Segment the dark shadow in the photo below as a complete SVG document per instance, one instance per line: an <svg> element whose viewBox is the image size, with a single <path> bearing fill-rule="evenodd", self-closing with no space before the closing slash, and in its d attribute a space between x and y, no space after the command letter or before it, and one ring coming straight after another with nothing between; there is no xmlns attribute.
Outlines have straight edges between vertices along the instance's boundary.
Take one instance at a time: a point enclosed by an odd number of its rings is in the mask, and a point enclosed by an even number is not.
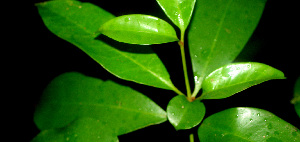
<svg viewBox="0 0 300 142"><path fill-rule="evenodd" d="M130 44L119 42L110 38L106 36L101 34L102 35L100 35L94 39L99 40L100 40L113 47L121 51L134 53L145 54L153 54L154 52L151 48L150 46L146 45L140 45Z"/></svg>

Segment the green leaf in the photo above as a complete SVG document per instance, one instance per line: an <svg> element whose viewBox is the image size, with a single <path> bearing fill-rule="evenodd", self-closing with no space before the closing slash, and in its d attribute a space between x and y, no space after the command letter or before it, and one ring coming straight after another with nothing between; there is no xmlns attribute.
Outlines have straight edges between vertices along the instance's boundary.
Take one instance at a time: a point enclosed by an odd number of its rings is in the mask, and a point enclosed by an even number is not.
<svg viewBox="0 0 300 142"><path fill-rule="evenodd" d="M73 44L78 47L107 70L119 78L147 85L170 90L176 90L170 79L170 77L164 65L158 57L149 46L145 46L142 48L138 48L131 46L128 49L124 47L113 47L101 40L95 39L97 36L94 32L98 30L100 26L109 20L114 19L113 15L94 5L89 3L82 3L78 1L49 1L37 4L39 12L45 24L49 30L59 37ZM144 53L139 55L135 52ZM116 49L118 48L123 50Z"/></svg>
<svg viewBox="0 0 300 142"><path fill-rule="evenodd" d="M296 111L296 112L300 118L300 77L298 77L298 79L296 81L294 88L294 97L291 101L292 105L293 103Z"/></svg>
<svg viewBox="0 0 300 142"><path fill-rule="evenodd" d="M198 137L201 142L224 142L228 141L233 142L287 142L300 141L300 131L295 127L271 113L265 110L254 108L246 108L240 107L238 108L234 108L228 109L218 113L212 115L205 119L201 125L198 130Z"/></svg>
<svg viewBox="0 0 300 142"><path fill-rule="evenodd" d="M189 102L186 97L182 96L183 95L179 95L175 97L169 102L169 103L167 107L167 115L170 122L175 128L176 130L185 129L189 129L194 127L198 125L202 120L205 114L205 107L203 103L199 101L197 101Z"/></svg>
<svg viewBox="0 0 300 142"><path fill-rule="evenodd" d="M113 131L108 128L103 124L100 122L91 118L83 118L76 120L65 127L61 128L54 129L44 130L37 135L32 141L33 142L63 142L67 141L74 142L85 142L83 141L90 142L118 142L118 140L117 136L113 134Z"/></svg>
<svg viewBox="0 0 300 142"><path fill-rule="evenodd" d="M133 44L140 44L145 45L154 44L158 44L176 41L178 41L178 39L175 31L172 26L165 21L156 17L151 16L147 15L135 14L131 14L133 15L126 15L115 18L103 24L99 30L101 33L111 38L120 42L128 43Z"/></svg>
<svg viewBox="0 0 300 142"><path fill-rule="evenodd" d="M233 95L250 87L272 79L285 79L284 74L280 71L274 68L264 64L252 62L246 63L235 63L224 66L214 71L206 77L203 83L203 93L200 99L220 99L229 97Z"/></svg>
<svg viewBox="0 0 300 142"><path fill-rule="evenodd" d="M193 72L194 70L195 89L194 94L197 94L201 88L202 81L205 77L214 70L233 61L244 47L251 36L257 25L262 14L266 0L253 0L249 1L245 0L200 0L202 1L197 1L192 19L188 36L188 40L190 49L190 55L192 60Z"/></svg>
<svg viewBox="0 0 300 142"><path fill-rule="evenodd" d="M34 116L34 120L38 128L41 130L51 129L64 127L73 121L79 118L86 117L93 118L105 123L111 129L115 130L116 134L119 135L127 133L153 124L161 123L167 120L166 116L166 112L151 100L140 93L130 88L118 84L111 81L104 82L96 78L88 77L78 73L65 73L54 79L47 87L42 95L40 104L38 105Z"/></svg>
<svg viewBox="0 0 300 142"><path fill-rule="evenodd" d="M187 27L190 21L194 8L194 7L196 0L156 0L167 16L171 19L173 23L181 29L181 31L184 31Z"/></svg>

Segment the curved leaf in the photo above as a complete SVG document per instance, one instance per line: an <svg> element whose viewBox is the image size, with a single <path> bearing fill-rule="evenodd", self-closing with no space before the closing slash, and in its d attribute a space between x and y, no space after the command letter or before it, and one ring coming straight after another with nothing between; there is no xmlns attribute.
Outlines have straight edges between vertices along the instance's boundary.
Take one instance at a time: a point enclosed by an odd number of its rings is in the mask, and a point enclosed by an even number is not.
<svg viewBox="0 0 300 142"><path fill-rule="evenodd" d="M175 128L176 130L185 129L189 129L194 127L198 125L202 120L205 114L205 107L203 103L199 101L197 101L189 102L186 97L182 96L183 95L179 95L175 97L169 102L169 103L167 107L167 115L170 122Z"/></svg>
<svg viewBox="0 0 300 142"><path fill-rule="evenodd" d="M212 115L205 119L201 125L198 130L198 137L201 142L219 142L223 141L238 142L285 142L300 141L300 131L295 127L271 113L265 110L254 108L246 108L240 107L238 108L234 108L228 109L218 113Z"/></svg>
<svg viewBox="0 0 300 142"><path fill-rule="evenodd" d="M166 14L172 21L173 23L181 29L181 31L184 31L187 27L190 21L194 8L194 7L196 0L156 0L159 4L160 6Z"/></svg>
<svg viewBox="0 0 300 142"><path fill-rule="evenodd" d="M294 97L291 102L293 105L294 103L294 105L296 112L300 118L300 77L298 77L298 79L296 81L294 88Z"/></svg>
<svg viewBox="0 0 300 142"><path fill-rule="evenodd" d="M201 88L202 81L207 75L216 69L233 61L244 47L251 36L257 25L262 14L266 0L253 0L249 1L245 0L202 0L196 2L195 11L191 23L188 38L190 54L192 60L193 72L194 70L195 89L194 94L197 94Z"/></svg>
<svg viewBox="0 0 300 142"><path fill-rule="evenodd" d="M96 78L88 77L78 73L65 73L54 79L47 87L42 95L40 104L38 105L34 116L34 120L39 129L43 130L48 129L60 128L64 127L76 119L86 117L93 118L104 123L116 132L117 135L121 135L153 124L157 124L167 120L165 111L148 98L140 93L130 88L118 84L111 81L104 82Z"/></svg>
<svg viewBox="0 0 300 142"><path fill-rule="evenodd" d="M82 3L78 1L69 1L50 1L37 4L39 12L45 24L49 30L59 37L75 45L87 54L111 73L120 78L123 79L147 85L170 90L176 90L170 79L170 77L162 62L149 46L145 46L141 48L130 47L135 51L138 50L146 54L136 54L136 52L119 50L100 40L96 39L97 35L95 33L102 24L114 18L114 16L106 11L90 3Z"/></svg>
<svg viewBox="0 0 300 142"><path fill-rule="evenodd" d="M134 14L130 15L126 15L115 18L103 24L99 30L101 33L111 38L120 42L128 43L133 44L140 44L145 45L154 44L158 44L176 41L178 41L178 39L175 31L172 26L165 21L161 19L152 16L146 15L137 14Z"/></svg>
<svg viewBox="0 0 300 142"><path fill-rule="evenodd" d="M117 137L112 130L111 130L106 126L100 122L96 120L89 118L82 118L77 120L76 120L70 124L63 128L44 130L37 135L32 141L33 142L63 142L67 141L76 142L85 142L83 141L90 142L117 142L119 141Z"/></svg>
<svg viewBox="0 0 300 142"><path fill-rule="evenodd" d="M272 79L285 79L284 74L280 71L274 68L264 64L252 62L246 63L235 63L224 66L214 71L206 77L203 83L203 93L200 99L220 99L229 97L233 95L250 87Z"/></svg>

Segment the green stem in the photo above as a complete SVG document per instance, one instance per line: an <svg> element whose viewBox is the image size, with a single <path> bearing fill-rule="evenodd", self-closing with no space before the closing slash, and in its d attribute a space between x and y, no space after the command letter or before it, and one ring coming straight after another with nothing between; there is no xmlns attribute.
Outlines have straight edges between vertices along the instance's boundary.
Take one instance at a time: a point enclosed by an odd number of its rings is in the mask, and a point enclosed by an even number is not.
<svg viewBox="0 0 300 142"><path fill-rule="evenodd" d="M181 52L182 62L184 75L185 79L185 83L187 92L187 96L189 99L190 101L191 97L191 93L189 81L188 76L186 61L185 53L184 44L184 36L185 32L183 31L181 31L181 38L179 42L179 44Z"/></svg>
<svg viewBox="0 0 300 142"><path fill-rule="evenodd" d="M194 138L193 134L190 134L189 138L190 136L190 142L194 142Z"/></svg>
<svg viewBox="0 0 300 142"><path fill-rule="evenodd" d="M175 87L174 86L173 91L179 95L181 95L185 96L185 94L183 93Z"/></svg>

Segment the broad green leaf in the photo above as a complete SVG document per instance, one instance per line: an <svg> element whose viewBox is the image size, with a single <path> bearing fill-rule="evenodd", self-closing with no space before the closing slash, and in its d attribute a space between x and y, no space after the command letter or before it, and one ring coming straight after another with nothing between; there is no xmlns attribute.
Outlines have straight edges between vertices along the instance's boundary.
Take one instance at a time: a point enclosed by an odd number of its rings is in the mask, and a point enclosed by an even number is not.
<svg viewBox="0 0 300 142"><path fill-rule="evenodd" d="M131 14L133 15L126 15L118 17L115 18L103 24L99 30L100 33L120 42L128 43L133 44L149 45L150 44L158 44L176 41L178 41L178 39L175 31L173 27L165 21L156 17L151 16L147 15L135 14Z"/></svg>
<svg viewBox="0 0 300 142"><path fill-rule="evenodd" d="M183 95L179 95L175 97L169 102L169 103L167 107L167 115L170 122L175 128L176 130L185 129L189 129L194 127L198 125L202 120L205 114L205 107L203 103L199 101L197 101L189 102L186 97L182 96Z"/></svg>
<svg viewBox="0 0 300 142"><path fill-rule="evenodd" d="M300 131L295 127L271 113L265 110L254 108L241 107L235 108L228 109L218 113L212 115L205 119L198 129L198 137L201 142L289 142L300 141Z"/></svg>
<svg viewBox="0 0 300 142"><path fill-rule="evenodd" d="M296 112L300 118L300 78L299 76L295 84L294 89L294 97L291 102L293 105L294 103L294 105Z"/></svg>
<svg viewBox="0 0 300 142"><path fill-rule="evenodd" d="M235 63L224 66L214 71L206 77L203 83L203 93L200 99L220 99L229 97L233 95L250 87L272 79L285 79L284 74L280 71L274 68L264 64L260 63L252 62L246 63Z"/></svg>
<svg viewBox="0 0 300 142"><path fill-rule="evenodd" d="M34 120L38 128L41 130L60 128L64 127L73 121L79 118L86 117L92 118L105 123L111 129L115 130L116 134L119 135L127 133L153 124L157 124L167 120L165 111L148 98L140 93L130 88L118 84L111 81L104 82L96 78L88 77L78 73L65 73L54 79L47 87L42 95L40 104L38 105L34 116Z"/></svg>
<svg viewBox="0 0 300 142"><path fill-rule="evenodd" d="M194 7L196 0L156 0L159 4L160 6L166 14L172 21L173 23L181 29L181 31L184 31L187 27L190 21L194 8Z"/></svg>
<svg viewBox="0 0 300 142"><path fill-rule="evenodd" d="M202 81L205 77L214 70L233 61L244 47L251 36L257 25L262 14L266 0L200 0L196 2L195 11L192 18L188 38L191 59L194 73L195 89L194 94L197 94L201 88Z"/></svg>
<svg viewBox="0 0 300 142"><path fill-rule="evenodd" d="M100 122L91 118L82 118L77 120L76 120L65 127L61 128L54 129L44 130L37 135L32 141L33 142L63 142L67 141L74 142L118 142L118 140L117 135L114 135L114 132Z"/></svg>
<svg viewBox="0 0 300 142"><path fill-rule="evenodd" d="M168 72L161 61L148 45L142 48L138 48L130 46L128 52L125 47L117 47L122 49L122 51L100 40L96 39L97 35L93 32L97 31L102 24L114 18L114 16L100 8L90 3L82 3L78 1L50 1L37 4L39 12L45 24L49 30L59 37L75 45L87 54L111 73L122 79L128 80L147 85L170 90L176 90L170 79ZM135 52L140 52L144 54L138 54Z"/></svg>

